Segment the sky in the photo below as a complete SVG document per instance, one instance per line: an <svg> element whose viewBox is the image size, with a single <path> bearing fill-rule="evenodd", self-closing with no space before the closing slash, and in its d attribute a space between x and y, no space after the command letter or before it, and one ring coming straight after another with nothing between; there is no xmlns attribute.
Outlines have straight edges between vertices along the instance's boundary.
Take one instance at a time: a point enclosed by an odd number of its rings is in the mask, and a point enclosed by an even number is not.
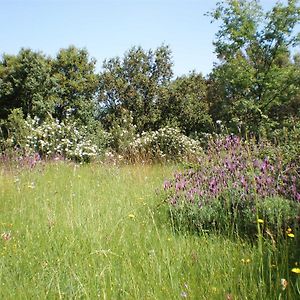
<svg viewBox="0 0 300 300"><path fill-rule="evenodd" d="M210 72L216 59L212 42L218 29L218 23L211 23L211 19L203 14L216 7L217 0L0 0L0 53L17 54L22 47L29 48L36 51L42 51L45 55L55 56L60 49L73 45L80 48L86 48L91 56L97 60L97 71L101 70L102 63L106 59L118 56L122 57L127 50L134 46L140 46L147 50L156 48L163 44L169 45L172 51L173 68L175 76L179 76L194 70L206 75ZM277 2L273 0L262 0L261 4L267 9L272 7Z"/></svg>

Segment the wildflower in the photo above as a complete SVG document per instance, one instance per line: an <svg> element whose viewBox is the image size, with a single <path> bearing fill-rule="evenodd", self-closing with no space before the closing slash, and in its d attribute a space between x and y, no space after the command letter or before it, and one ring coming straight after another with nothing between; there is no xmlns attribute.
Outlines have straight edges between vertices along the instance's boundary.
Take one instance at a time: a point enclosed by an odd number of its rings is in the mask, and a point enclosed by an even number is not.
<svg viewBox="0 0 300 300"><path fill-rule="evenodd" d="M33 182L27 186L29 187L27 188L34 189L35 187L35 183Z"/></svg>
<svg viewBox="0 0 300 300"><path fill-rule="evenodd" d="M294 273L299 274L300 274L300 268L293 268L291 271Z"/></svg>
<svg viewBox="0 0 300 300"><path fill-rule="evenodd" d="M187 293L184 291L181 292L181 297L186 298L187 298Z"/></svg>
<svg viewBox="0 0 300 300"><path fill-rule="evenodd" d="M3 232L1 236L4 241L9 241L11 238L11 233L9 232L4 232L4 234Z"/></svg>
<svg viewBox="0 0 300 300"><path fill-rule="evenodd" d="M286 234L292 233L292 229L290 228L288 228L286 232L288 233Z"/></svg>
<svg viewBox="0 0 300 300"><path fill-rule="evenodd" d="M247 264L251 262L252 261L248 258L249 259L241 259L241 262L245 264Z"/></svg>
<svg viewBox="0 0 300 300"><path fill-rule="evenodd" d="M288 281L286 279L282 278L281 280L281 284L282 290L285 290L286 289L288 285Z"/></svg>
<svg viewBox="0 0 300 300"><path fill-rule="evenodd" d="M134 219L135 217L135 215L134 214L130 214L127 216L131 219Z"/></svg>
<svg viewBox="0 0 300 300"><path fill-rule="evenodd" d="M292 233L290 233L287 235L291 238L294 238L296 236Z"/></svg>
<svg viewBox="0 0 300 300"><path fill-rule="evenodd" d="M257 222L261 224L265 223L264 222L264 220L262 219L258 219Z"/></svg>

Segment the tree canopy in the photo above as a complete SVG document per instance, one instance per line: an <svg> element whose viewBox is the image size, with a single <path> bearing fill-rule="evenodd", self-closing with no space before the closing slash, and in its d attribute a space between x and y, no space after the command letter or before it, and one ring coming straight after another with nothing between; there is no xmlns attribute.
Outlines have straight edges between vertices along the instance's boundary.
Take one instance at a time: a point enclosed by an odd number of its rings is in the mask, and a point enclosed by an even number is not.
<svg viewBox="0 0 300 300"><path fill-rule="evenodd" d="M103 65L103 71L100 75L99 95L98 99L100 103L100 118L105 125L110 126L113 121L121 117L124 110L132 112L133 122L137 126L139 131L147 130L157 128L160 122L161 117L160 104L165 95L167 87L170 82L173 73L172 69L171 52L168 46L161 46L154 51L150 50L146 51L139 47L134 47L127 52L122 59L118 57L106 60Z"/></svg>
<svg viewBox="0 0 300 300"><path fill-rule="evenodd" d="M215 51L219 58L220 63L216 65L210 77L210 96L212 104L211 112L214 118L223 120L233 128L243 128L252 131L258 131L259 127L272 124L276 125L289 115L287 107L291 104L291 100L297 98L299 94L299 67L292 58L291 50L300 43L299 34L295 32L295 27L300 19L300 11L296 0L289 0L286 5L279 2L268 12L264 12L258 1L254 0L249 1L243 0L230 0L218 4L215 10L211 13L212 20L219 20L221 24L214 43ZM283 107L286 113L277 114Z"/></svg>
<svg viewBox="0 0 300 300"><path fill-rule="evenodd" d="M169 46L162 45L153 50L146 50L141 47L133 47L126 52L123 57L114 57L104 61L100 72L96 72L96 61L90 57L87 50L71 46L66 49L60 49L57 55L53 58L29 49L21 49L17 55L3 54L0 63L0 123L4 124L14 109L19 109L17 116L37 116L42 121L49 116L62 121L69 116L81 125L88 125L93 131L99 124L109 131L115 126L123 126L125 121L129 121L136 132L156 130L165 125L177 127L186 134L195 136L202 132L212 132L215 128L214 123L219 120L232 132L260 134L264 131L268 133L289 123L294 124L300 120L300 54L294 51L300 42L300 36L296 26L300 20L300 9L297 0L289 0L285 3L277 2L270 11L264 11L257 0L227 0L217 4L216 8L209 14L212 20L221 23L214 42L218 61L206 79L201 73L194 72L174 78L173 71L172 53Z"/></svg>

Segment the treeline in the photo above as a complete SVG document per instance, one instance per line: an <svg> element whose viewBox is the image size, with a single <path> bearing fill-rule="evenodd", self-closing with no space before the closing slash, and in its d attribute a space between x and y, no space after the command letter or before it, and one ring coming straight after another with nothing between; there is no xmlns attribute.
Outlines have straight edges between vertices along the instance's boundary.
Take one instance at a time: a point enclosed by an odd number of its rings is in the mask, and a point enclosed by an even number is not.
<svg viewBox="0 0 300 300"><path fill-rule="evenodd" d="M217 6L211 14L212 19L222 22L214 43L219 60L207 77L195 72L174 78L171 48L163 45L154 50L145 50L140 47L134 47L122 56L105 60L99 73L95 69L96 61L90 57L88 51L71 46L66 49L61 49L55 57L49 57L42 53L27 49L21 49L17 55L3 54L0 63L0 118L2 139L9 135L7 121L14 110L19 109L23 118L37 116L41 123L49 117L61 121L71 117L78 124L91 128L100 127L108 131L112 130L115 126L124 126L124 120L130 120L137 133L158 129L167 126L179 128L184 134L191 136L218 131L222 127L231 132L244 135L249 133L271 135L274 130L284 127L293 127L299 124L300 112L300 55L293 50L299 43L299 35L295 30L300 13L297 1L291 0L285 5L278 3L268 12L264 12L257 1L237 1L232 0Z"/></svg>

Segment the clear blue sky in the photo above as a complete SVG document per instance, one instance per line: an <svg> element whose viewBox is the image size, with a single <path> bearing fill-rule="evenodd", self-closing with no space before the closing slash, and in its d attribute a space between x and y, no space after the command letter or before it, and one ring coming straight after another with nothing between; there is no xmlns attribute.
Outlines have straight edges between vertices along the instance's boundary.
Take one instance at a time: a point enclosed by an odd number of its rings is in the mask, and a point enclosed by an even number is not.
<svg viewBox="0 0 300 300"><path fill-rule="evenodd" d="M141 46L145 49L154 49L163 43L168 45L172 48L175 75L182 75L193 69L205 75L210 72L215 60L212 43L218 27L215 23L211 24L209 17L205 17L204 13L214 8L218 0L67 0L0 0L0 38L1 42L0 53L16 54L23 47L41 51L48 55L54 56L60 48L65 48L72 44L78 47L85 47L97 61L97 70L100 70L104 59L122 55L132 46ZM261 2L265 8L269 8L275 4L275 0L263 0Z"/></svg>

